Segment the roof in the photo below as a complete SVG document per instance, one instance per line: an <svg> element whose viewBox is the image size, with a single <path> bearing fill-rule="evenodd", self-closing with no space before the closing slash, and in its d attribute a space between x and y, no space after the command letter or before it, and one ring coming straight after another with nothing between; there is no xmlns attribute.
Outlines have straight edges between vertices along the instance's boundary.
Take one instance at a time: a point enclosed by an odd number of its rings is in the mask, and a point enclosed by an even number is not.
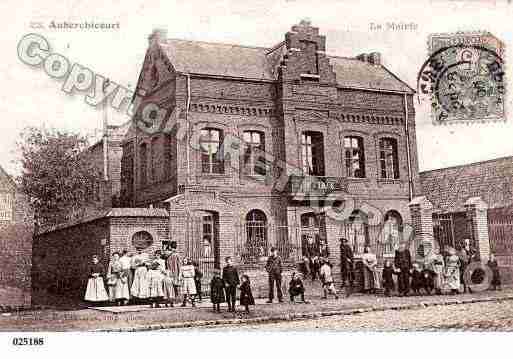
<svg viewBox="0 0 513 359"><path fill-rule="evenodd" d="M382 65L374 65L357 59L340 57L330 55L329 60L336 75L337 84L342 87L373 89L403 92L413 92L413 90L405 83L396 77L395 75Z"/></svg>
<svg viewBox="0 0 513 359"><path fill-rule="evenodd" d="M428 171L420 172L420 179L423 193L431 202L436 210L443 212L454 212L463 211L465 208L464 204L469 198L476 197L481 197L487 204L491 208L506 207L513 204L513 157L504 157L496 159Z"/></svg>
<svg viewBox="0 0 513 359"><path fill-rule="evenodd" d="M241 78L268 81L277 81L277 68L285 52L285 44L281 43L271 48L257 47L176 39L159 40L159 45L170 61L177 72L186 73ZM353 58L333 56L328 56L330 62L336 75L337 85L341 87L404 92L412 93L415 91L382 65L375 65Z"/></svg>
<svg viewBox="0 0 513 359"><path fill-rule="evenodd" d="M111 208L109 209L102 209L84 217L70 220L66 222L53 225L44 225L39 228L37 232L38 235L64 229L70 227L106 218L127 217L142 217L165 218L169 216L167 210L159 208Z"/></svg>
<svg viewBox="0 0 513 359"><path fill-rule="evenodd" d="M276 80L267 64L267 60L266 55L269 49L256 47L249 47L237 45L173 39L168 39L158 43L164 51L177 71L185 73L203 74L233 77L239 77L263 80Z"/></svg>

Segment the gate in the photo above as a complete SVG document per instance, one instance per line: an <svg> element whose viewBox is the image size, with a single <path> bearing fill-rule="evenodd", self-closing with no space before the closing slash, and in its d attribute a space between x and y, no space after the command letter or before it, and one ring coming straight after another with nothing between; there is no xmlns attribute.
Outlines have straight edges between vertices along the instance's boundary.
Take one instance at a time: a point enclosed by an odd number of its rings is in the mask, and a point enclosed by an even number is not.
<svg viewBox="0 0 513 359"><path fill-rule="evenodd" d="M506 208L497 208L488 210L488 226L489 234L490 252L495 253L501 270L501 279L503 283L513 283L513 208L508 207Z"/></svg>
<svg viewBox="0 0 513 359"><path fill-rule="evenodd" d="M220 269L219 225L219 219L217 213L204 211L197 211L192 215L188 216L187 221L187 225L185 245L185 256L190 260L198 264L199 270L203 273L202 284L202 292L208 291L208 286L213 276L213 269Z"/></svg>
<svg viewBox="0 0 513 359"><path fill-rule="evenodd" d="M446 252L448 247L457 248L463 246L463 242L465 238L469 238L471 241L471 246L474 248L478 248L473 237L472 224L472 220L467 217L466 212L452 212L450 213L434 213L432 217L433 219L433 232L434 238L438 244L441 252L442 253Z"/></svg>

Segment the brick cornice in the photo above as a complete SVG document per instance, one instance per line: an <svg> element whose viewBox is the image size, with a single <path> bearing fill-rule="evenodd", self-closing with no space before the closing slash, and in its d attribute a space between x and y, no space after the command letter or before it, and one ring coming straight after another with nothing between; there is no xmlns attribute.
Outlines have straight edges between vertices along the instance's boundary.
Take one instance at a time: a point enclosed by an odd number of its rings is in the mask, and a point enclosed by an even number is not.
<svg viewBox="0 0 513 359"><path fill-rule="evenodd" d="M193 112L214 113L216 114L235 115L239 115L261 117L266 117L275 116L275 110L272 108L260 106L245 106L241 105L239 106L223 104L201 103L192 103L190 106L190 111Z"/></svg>

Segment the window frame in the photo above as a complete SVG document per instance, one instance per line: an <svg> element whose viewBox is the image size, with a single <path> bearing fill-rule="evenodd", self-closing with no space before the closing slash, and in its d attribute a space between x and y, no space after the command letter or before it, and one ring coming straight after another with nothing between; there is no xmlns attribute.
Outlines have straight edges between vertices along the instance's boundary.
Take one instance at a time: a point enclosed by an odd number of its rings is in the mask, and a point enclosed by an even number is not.
<svg viewBox="0 0 513 359"><path fill-rule="evenodd" d="M366 166L365 151L365 142L362 136L350 134L343 137L344 159L344 165L346 173L346 177L350 178L361 179L366 178L366 171L365 164ZM359 170L361 170L361 176L355 176L356 169L353 169L353 164L358 163ZM355 154L353 151L357 151L358 158L356 159L354 158ZM355 140L357 144L356 148L353 144ZM347 146L347 142L349 139L349 146Z"/></svg>
<svg viewBox="0 0 513 359"><path fill-rule="evenodd" d="M251 176L266 176L267 172L267 169L257 164L261 163L265 163L265 158L261 155L265 153L265 132L259 130L249 129L243 131L242 138L244 145L242 158L243 166L243 174ZM258 144L254 139L254 135L258 135L259 139ZM246 141L246 135L249 133L250 141ZM259 173L260 170L263 173Z"/></svg>
<svg viewBox="0 0 513 359"><path fill-rule="evenodd" d="M224 136L224 131L221 129L213 127L205 127L201 129L199 141L200 151L200 155L201 173L205 175L221 175L225 173L224 160L216 158L218 154L223 142ZM217 148L216 152L212 152L212 144L217 144ZM217 140L213 139L212 133L217 133ZM205 145L209 146L208 147L208 151L205 151ZM207 138L205 138L205 131L207 135ZM208 167L208 171L204 170Z"/></svg>
<svg viewBox="0 0 513 359"><path fill-rule="evenodd" d="M384 136L378 139L378 152L379 156L378 160L379 164L379 178L383 180L395 180L400 179L399 159L398 150L398 140L393 137ZM389 141L392 149L387 149L385 146L385 141ZM391 164L387 162L387 157L391 157Z"/></svg>
<svg viewBox="0 0 513 359"><path fill-rule="evenodd" d="M324 177L326 172L324 146L324 133L317 131L311 131L302 131L300 139L301 155L301 164L304 175L309 176Z"/></svg>

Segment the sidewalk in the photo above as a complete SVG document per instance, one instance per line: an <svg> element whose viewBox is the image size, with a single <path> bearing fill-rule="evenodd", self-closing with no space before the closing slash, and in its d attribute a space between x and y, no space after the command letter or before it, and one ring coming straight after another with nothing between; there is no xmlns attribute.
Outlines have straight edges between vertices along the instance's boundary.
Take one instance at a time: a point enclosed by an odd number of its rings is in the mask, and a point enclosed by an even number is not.
<svg viewBox="0 0 513 359"><path fill-rule="evenodd" d="M350 315L372 311L393 310L403 310L438 305L446 305L492 301L513 300L513 289L506 289L499 292L489 291L471 294L433 296L389 297L355 294L348 298L322 300L320 297L307 298L311 304L301 304L281 303L265 304L265 300L257 300L257 305L251 308L251 313L247 315L242 313L226 313L226 304L222 309L222 313L213 313L210 303L204 302L196 308L187 307L161 308L152 308L146 306L109 307L91 308L69 311L59 311L47 310L4 314L0 315L0 331L139 331L220 325L253 323L290 320L309 319L335 315Z"/></svg>

